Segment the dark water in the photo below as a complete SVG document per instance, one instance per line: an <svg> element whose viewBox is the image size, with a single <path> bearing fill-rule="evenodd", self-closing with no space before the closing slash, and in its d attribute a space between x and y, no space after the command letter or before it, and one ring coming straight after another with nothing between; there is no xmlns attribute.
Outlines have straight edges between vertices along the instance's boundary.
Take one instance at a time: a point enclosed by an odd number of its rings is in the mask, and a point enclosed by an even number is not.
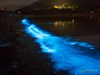
<svg viewBox="0 0 100 75"><path fill-rule="evenodd" d="M48 75L65 75L65 73L64 72L60 72L56 74L53 70L51 64L51 63L47 56L40 52L40 49L38 44L34 42L34 39L33 39L26 34L23 30L24 30L24 28L20 22L21 18L25 18L23 17L11 16L0 15L0 75L6 75L10 74L11 75L43 75L41 74ZM86 41L90 42L94 44L99 48L100 44L100 17L96 17L90 16L91 17L86 17L62 18L27 18L31 21L30 22L35 24L39 26L38 27L54 35L60 36L63 37L71 36L71 37L82 40L82 41Z"/></svg>
<svg viewBox="0 0 100 75"><path fill-rule="evenodd" d="M35 24L40 25L38 26L54 34L62 36L85 36L96 35L100 35L100 22L99 18L86 18L82 17L84 18L80 17L82 18L66 18L62 19L64 18L58 19L40 19L36 20L34 19L31 21Z"/></svg>

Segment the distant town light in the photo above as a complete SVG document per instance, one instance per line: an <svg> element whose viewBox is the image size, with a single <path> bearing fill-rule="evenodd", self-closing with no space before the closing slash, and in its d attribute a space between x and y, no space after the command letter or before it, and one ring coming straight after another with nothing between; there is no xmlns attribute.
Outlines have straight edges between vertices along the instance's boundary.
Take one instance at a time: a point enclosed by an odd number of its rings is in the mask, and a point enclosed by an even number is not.
<svg viewBox="0 0 100 75"><path fill-rule="evenodd" d="M20 10L19 12L18 10L18 14L21 14Z"/></svg>
<svg viewBox="0 0 100 75"><path fill-rule="evenodd" d="M98 10L100 11L100 7Z"/></svg>
<svg viewBox="0 0 100 75"><path fill-rule="evenodd" d="M77 9L77 6L73 5L67 5L63 4L61 5L55 5L54 8L59 9L70 9L75 10L76 7Z"/></svg>
<svg viewBox="0 0 100 75"><path fill-rule="evenodd" d="M54 8L59 8L59 7L55 5Z"/></svg>
<svg viewBox="0 0 100 75"><path fill-rule="evenodd" d="M91 14L95 12L94 11L90 11Z"/></svg>

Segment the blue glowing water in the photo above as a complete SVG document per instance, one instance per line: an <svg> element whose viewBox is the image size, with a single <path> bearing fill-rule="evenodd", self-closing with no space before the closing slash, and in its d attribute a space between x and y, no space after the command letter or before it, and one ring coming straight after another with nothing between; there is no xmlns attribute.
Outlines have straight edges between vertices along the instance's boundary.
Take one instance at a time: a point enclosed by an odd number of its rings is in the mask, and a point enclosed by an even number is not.
<svg viewBox="0 0 100 75"><path fill-rule="evenodd" d="M95 47L92 45L86 42L75 41L75 40L67 38L66 39L61 37L58 37L48 33L48 32L42 30L35 26L37 25L33 24L30 24L27 19L24 19L21 21L22 23L25 27L25 31L30 35L35 39L36 43L40 44L41 52L48 53L49 53L50 57L52 62L54 62L54 64L53 68L57 71L63 70L67 71L67 70L69 71L71 75L100 75L100 60L86 54L87 53L91 52L95 50Z"/></svg>

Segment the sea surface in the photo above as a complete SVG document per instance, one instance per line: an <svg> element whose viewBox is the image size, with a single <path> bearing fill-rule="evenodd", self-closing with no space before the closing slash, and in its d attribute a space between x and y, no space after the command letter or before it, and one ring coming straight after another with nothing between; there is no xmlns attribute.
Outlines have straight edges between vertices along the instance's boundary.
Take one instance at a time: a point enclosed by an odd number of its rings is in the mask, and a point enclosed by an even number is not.
<svg viewBox="0 0 100 75"><path fill-rule="evenodd" d="M25 16L15 15L10 15L12 14L8 15L0 15L0 75L67 75L65 74L70 75L68 71L68 73L64 71L56 72L55 71L52 67L54 63L50 60L49 56L44 53L41 52L41 48L40 48L38 43L36 43L32 37L31 37L26 33L25 32L25 27L22 25L21 20L25 18L29 20L30 22L31 23L36 25L41 29L55 36L61 37L64 38L68 38L68 37L73 39L90 43L96 47L98 53L99 52L100 54L100 16L96 16L78 17L41 17L32 17L24 15ZM98 58L99 59L100 59L99 55Z"/></svg>

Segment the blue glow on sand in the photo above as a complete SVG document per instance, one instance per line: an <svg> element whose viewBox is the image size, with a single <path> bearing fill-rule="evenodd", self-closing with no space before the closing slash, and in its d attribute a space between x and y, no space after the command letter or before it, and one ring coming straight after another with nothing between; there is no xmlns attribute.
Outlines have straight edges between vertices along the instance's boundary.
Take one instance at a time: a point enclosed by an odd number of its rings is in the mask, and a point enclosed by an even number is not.
<svg viewBox="0 0 100 75"><path fill-rule="evenodd" d="M35 38L35 41L40 45L41 51L41 52L48 53L49 53L49 55L51 59L52 62L54 62L54 66L53 66L56 71L65 70L65 71L69 71L71 75L100 75L100 60L92 57L92 56L87 55L86 52L90 52L95 51L95 47L93 45L89 44L86 42L81 42L73 40L72 40L68 38L65 39L65 38L55 36L48 33L42 30L35 26L37 25L33 24L30 24L27 19L24 19L21 21L24 26L25 24L25 29L26 27L25 31L34 38Z"/></svg>

